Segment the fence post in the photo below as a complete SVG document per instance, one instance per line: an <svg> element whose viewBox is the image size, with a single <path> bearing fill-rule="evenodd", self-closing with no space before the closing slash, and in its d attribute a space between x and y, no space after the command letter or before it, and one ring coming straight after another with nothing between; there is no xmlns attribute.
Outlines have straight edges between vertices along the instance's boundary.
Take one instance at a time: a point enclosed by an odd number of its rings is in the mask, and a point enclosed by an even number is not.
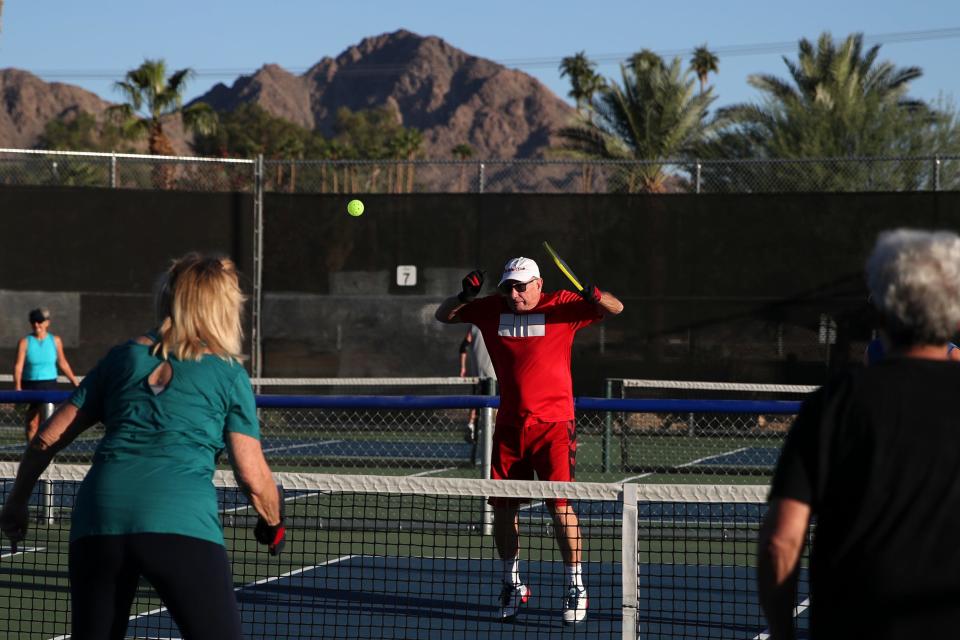
<svg viewBox="0 0 960 640"><path fill-rule="evenodd" d="M252 321L251 336L251 373L254 378L262 378L261 325L262 295L263 224L264 157L259 153L254 164L254 188L253 263ZM259 393L259 384L255 390Z"/></svg>
<svg viewBox="0 0 960 640"><path fill-rule="evenodd" d="M482 479L490 479L491 475L494 424L492 407L483 407L479 413L478 427L479 429L478 438L482 444L482 458L481 475ZM482 530L483 535L493 535L493 509L484 499ZM495 396L497 392L495 379L487 378L481 378L481 393L485 396Z"/></svg>
<svg viewBox="0 0 960 640"><path fill-rule="evenodd" d="M940 180L941 160L938 155L934 157L934 191L940 191Z"/></svg>
<svg viewBox="0 0 960 640"><path fill-rule="evenodd" d="M37 517L37 523L51 525L55 523L55 507L53 481L49 479L43 478L39 481L40 491L40 511ZM48 420L53 414L55 410L55 404L47 402L41 404L39 416L42 423Z"/></svg>
<svg viewBox="0 0 960 640"><path fill-rule="evenodd" d="M111 152L110 157L110 188L117 189L117 158L115 152Z"/></svg>
<svg viewBox="0 0 960 640"><path fill-rule="evenodd" d="M485 164L482 162L478 162L478 193L484 193L485 187Z"/></svg>
<svg viewBox="0 0 960 640"><path fill-rule="evenodd" d="M482 458L481 473L481 479L490 479L492 463L492 442L494 426L494 411L492 407L484 407L479 411L478 424L478 439L481 444L481 454ZM481 395L489 397L497 396L496 379L489 378L481 378Z"/></svg>
<svg viewBox="0 0 960 640"><path fill-rule="evenodd" d="M53 525L55 522L55 504L53 492L53 480L43 478L40 480L41 498L41 511L37 522L41 524Z"/></svg>
<svg viewBox="0 0 960 640"><path fill-rule="evenodd" d="M699 195L701 192L701 182L702 164L698 159L695 166L695 192Z"/></svg>
<svg viewBox="0 0 960 640"><path fill-rule="evenodd" d="M611 446L613 431L613 413L608 410L605 414L605 420L602 441L602 470L605 474L610 471ZM613 383L612 379L608 378L605 381L605 397L609 399L612 398L612 393Z"/></svg>

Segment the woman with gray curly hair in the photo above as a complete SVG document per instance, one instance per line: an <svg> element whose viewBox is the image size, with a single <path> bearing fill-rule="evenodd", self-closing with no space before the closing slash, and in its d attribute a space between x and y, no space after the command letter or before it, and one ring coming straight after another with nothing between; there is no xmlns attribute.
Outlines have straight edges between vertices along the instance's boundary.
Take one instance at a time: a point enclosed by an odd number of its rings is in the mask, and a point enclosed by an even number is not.
<svg viewBox="0 0 960 640"><path fill-rule="evenodd" d="M805 400L788 435L773 478L769 507L758 541L758 589L773 639L794 638L793 610L800 570L800 558L812 516L817 522L810 565L810 636L815 639L838 637L888 638L953 637L960 625L960 443L954 404L960 385L960 369L947 354L947 342L960 326L960 237L951 232L902 229L881 233L865 267L872 302L880 313L889 354L877 365L844 373Z"/></svg>

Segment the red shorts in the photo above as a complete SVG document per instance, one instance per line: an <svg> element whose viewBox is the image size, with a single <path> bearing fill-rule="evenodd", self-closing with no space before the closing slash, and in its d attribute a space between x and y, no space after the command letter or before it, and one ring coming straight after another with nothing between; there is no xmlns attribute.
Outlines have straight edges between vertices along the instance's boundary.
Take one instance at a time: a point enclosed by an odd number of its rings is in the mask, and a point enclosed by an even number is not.
<svg viewBox="0 0 960 640"><path fill-rule="evenodd" d="M536 478L545 481L573 481L575 476L576 440L576 422L572 421L536 423L521 427L506 425L497 425L493 437L491 475L492 479L532 480ZM518 505L520 500L507 498L490 498L489 503L495 507L508 507ZM566 504L566 500L555 500L556 505Z"/></svg>

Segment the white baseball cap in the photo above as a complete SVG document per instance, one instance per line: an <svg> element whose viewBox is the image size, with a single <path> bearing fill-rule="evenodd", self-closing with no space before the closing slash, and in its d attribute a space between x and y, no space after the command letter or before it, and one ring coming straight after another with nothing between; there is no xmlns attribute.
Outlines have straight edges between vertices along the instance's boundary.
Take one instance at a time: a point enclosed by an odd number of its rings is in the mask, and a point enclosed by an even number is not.
<svg viewBox="0 0 960 640"><path fill-rule="evenodd" d="M538 266L534 260L524 257L518 257L508 261L505 265L501 279L498 286L509 280L520 282L527 282L540 277L540 272Z"/></svg>

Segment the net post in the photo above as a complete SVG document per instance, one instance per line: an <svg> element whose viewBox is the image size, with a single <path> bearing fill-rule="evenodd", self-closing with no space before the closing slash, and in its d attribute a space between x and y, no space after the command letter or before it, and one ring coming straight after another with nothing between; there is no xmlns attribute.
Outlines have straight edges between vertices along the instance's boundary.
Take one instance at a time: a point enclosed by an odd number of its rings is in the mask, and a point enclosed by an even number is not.
<svg viewBox="0 0 960 640"><path fill-rule="evenodd" d="M637 485L633 483L624 483L622 494L622 537L621 541L622 587L622 640L636 640L638 633L639 575L638 540L638 516Z"/></svg>
<svg viewBox="0 0 960 640"><path fill-rule="evenodd" d="M41 408L40 415L41 421L46 421L53 415L55 407L54 403L47 403L41 404Z"/></svg>

